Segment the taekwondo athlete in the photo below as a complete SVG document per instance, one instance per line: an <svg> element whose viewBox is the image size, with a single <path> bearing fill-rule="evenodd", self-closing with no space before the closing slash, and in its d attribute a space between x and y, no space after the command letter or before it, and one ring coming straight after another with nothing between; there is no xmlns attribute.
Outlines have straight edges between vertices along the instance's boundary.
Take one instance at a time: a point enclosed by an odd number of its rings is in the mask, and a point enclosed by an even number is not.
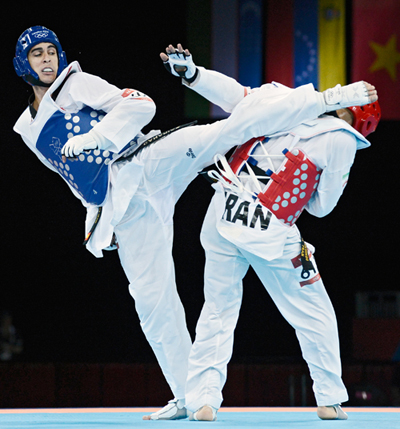
<svg viewBox="0 0 400 429"><path fill-rule="evenodd" d="M317 92L309 85L287 92L258 90L244 97L248 92L238 83L230 97L234 98L235 109L229 118L209 125L180 127L177 131L162 133L153 130L145 136L140 130L151 121L155 113L155 105L150 97L135 89L120 89L96 76L83 72L78 62L67 63L66 56L56 35L46 27L36 26L24 31L17 42L14 66L17 74L33 87L33 97L13 128L26 144L47 167L58 174L87 209L85 245L95 257L101 257L103 250L117 247L121 264L129 281L129 291L133 298L143 331L156 356L165 377L176 399L165 407L169 410L162 418L186 418L186 410L177 399L184 399L188 357L191 346L191 339L186 326L184 310L176 289L172 251L174 206L180 196L199 171L212 162L213 156L246 141L254 135L270 134L317 116L329 109L325 95ZM336 95L338 104L346 104L354 95L345 88ZM366 103L370 89L360 82L362 95L358 101L362 104ZM195 77L196 68L190 64L186 78Z"/></svg>
<svg viewBox="0 0 400 429"><path fill-rule="evenodd" d="M313 389L318 407L317 414L322 420L347 419L347 414L341 409L341 403L348 400L348 394L342 380L338 332L335 313L315 262L313 246L304 241L295 223L304 209L316 217L327 216L336 205L346 185L357 150L370 146L366 136L375 130L381 115L376 92L371 103L361 108L356 106L337 110L337 117L324 115L285 131L254 138L237 148L228 161L222 154L215 157L216 170L207 172L214 182L215 192L207 212L201 232L201 240L206 256L204 295L205 301L196 329L196 337L190 354L185 403L191 420L214 421L223 399L222 391L227 375L227 365L232 355L234 334L242 299L242 280L251 265L281 313L295 330L313 381ZM212 93L211 72L200 70L209 77L207 88L195 87L196 83L187 84L206 98ZM230 81L220 76L215 82L216 91L222 86L228 93Z"/></svg>

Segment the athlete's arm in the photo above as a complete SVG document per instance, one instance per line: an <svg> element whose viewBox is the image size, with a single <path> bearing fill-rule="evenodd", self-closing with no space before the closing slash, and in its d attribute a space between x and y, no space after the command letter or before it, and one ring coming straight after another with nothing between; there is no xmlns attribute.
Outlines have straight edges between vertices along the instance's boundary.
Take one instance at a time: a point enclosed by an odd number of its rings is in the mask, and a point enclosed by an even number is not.
<svg viewBox="0 0 400 429"><path fill-rule="evenodd" d="M61 92L57 100L61 107L68 108L69 105L73 105L80 109L85 106L89 106L96 110L103 111L107 113L102 120L93 127L92 131L85 135L73 137L63 148L63 154L68 156L77 155L86 149L98 148L118 152L138 134L144 126L148 124L155 115L155 105L152 99L139 91L131 89L120 89L97 77L86 73L78 73L71 77Z"/></svg>
<svg viewBox="0 0 400 429"><path fill-rule="evenodd" d="M357 147L357 142L355 137L351 134L345 131L336 131L329 134L330 141L328 147L329 152L327 165L323 170L316 192L306 206L306 210L311 214L318 217L323 217L330 213L337 204L347 184L349 178L350 170L355 158Z"/></svg>

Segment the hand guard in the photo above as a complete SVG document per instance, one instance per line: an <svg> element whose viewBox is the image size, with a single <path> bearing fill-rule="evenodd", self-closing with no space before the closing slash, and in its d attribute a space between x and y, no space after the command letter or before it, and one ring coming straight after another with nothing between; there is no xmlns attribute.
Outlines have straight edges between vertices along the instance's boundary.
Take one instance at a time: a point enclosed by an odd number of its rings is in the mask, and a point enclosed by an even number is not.
<svg viewBox="0 0 400 429"><path fill-rule="evenodd" d="M338 109L345 108L353 106L360 106L371 103L371 101L368 94L368 90L366 86L363 81L358 82L354 83L344 86L342 86L339 84L334 87L323 91L325 102L327 106L327 111L333 111Z"/></svg>
<svg viewBox="0 0 400 429"><path fill-rule="evenodd" d="M181 53L176 51L172 54L168 54L169 60L163 63L165 67L172 75L180 77L191 83L197 78L198 70L194 63L191 55L188 55L183 52Z"/></svg>
<svg viewBox="0 0 400 429"><path fill-rule="evenodd" d="M68 158L72 158L76 156L81 154L85 150L89 150L98 148L104 150L112 143L107 139L99 133L92 129L92 130L85 134L75 136L69 139L60 152Z"/></svg>

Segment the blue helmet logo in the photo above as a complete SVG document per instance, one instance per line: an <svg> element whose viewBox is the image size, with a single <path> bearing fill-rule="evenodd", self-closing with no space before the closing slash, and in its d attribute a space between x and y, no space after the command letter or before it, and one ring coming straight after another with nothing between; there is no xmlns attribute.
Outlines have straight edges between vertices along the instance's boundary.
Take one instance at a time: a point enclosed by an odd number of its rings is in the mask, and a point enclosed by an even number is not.
<svg viewBox="0 0 400 429"><path fill-rule="evenodd" d="M29 63L28 54L33 47L38 44L44 42L52 43L56 46L57 50L59 63L58 67L57 76L67 67L67 63L66 56L56 35L54 32L42 26L33 26L22 33L17 42L15 56L13 60L15 70L18 76L22 77L27 82L31 84L40 83L38 75L34 72Z"/></svg>

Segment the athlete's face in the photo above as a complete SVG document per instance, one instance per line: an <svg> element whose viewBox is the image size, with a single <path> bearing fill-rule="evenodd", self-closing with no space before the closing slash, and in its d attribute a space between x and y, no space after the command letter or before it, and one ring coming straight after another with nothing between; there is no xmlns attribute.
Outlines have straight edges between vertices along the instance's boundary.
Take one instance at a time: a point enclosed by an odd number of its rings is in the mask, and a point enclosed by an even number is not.
<svg viewBox="0 0 400 429"><path fill-rule="evenodd" d="M56 48L53 44L44 42L33 47L28 54L28 59L31 66L34 71L38 74L39 78L42 82L51 84L57 76L58 64L58 57Z"/></svg>

